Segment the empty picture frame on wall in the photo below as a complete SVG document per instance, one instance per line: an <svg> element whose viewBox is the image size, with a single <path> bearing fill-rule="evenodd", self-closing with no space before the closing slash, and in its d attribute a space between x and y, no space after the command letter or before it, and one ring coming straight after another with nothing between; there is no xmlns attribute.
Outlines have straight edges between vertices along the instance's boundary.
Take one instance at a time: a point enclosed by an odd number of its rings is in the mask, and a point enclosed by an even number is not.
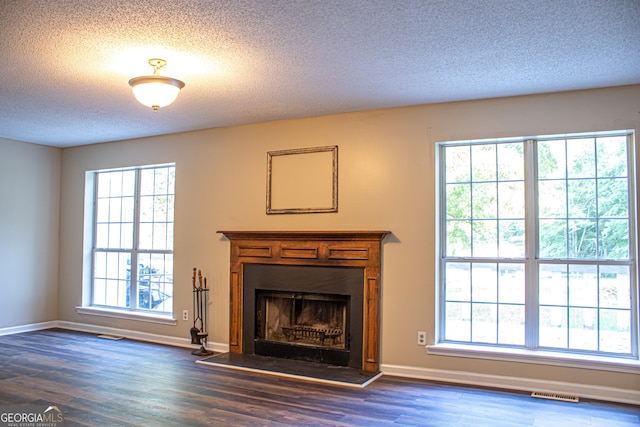
<svg viewBox="0 0 640 427"><path fill-rule="evenodd" d="M267 152L267 175L266 214L315 213L338 212L338 146L316 147Z"/></svg>

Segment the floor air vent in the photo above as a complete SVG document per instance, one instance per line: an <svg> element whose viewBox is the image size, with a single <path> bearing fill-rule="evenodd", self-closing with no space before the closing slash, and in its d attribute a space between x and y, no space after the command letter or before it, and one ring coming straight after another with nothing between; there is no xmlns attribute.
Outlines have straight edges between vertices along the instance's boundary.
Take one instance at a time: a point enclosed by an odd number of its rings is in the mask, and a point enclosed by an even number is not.
<svg viewBox="0 0 640 427"><path fill-rule="evenodd" d="M552 393L536 392L532 392L530 397L545 399L553 400L570 402L577 403L579 402L579 397L575 396L565 395Z"/></svg>

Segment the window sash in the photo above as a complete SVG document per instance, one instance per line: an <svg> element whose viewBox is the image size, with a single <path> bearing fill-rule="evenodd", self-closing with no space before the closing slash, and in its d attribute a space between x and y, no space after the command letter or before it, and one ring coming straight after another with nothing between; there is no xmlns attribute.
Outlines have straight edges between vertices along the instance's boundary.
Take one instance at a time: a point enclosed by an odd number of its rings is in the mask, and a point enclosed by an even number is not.
<svg viewBox="0 0 640 427"><path fill-rule="evenodd" d="M552 135L543 137L465 141L439 144L439 188L438 195L440 240L439 291L438 304L438 341L522 348L533 350L541 349L559 352L605 355L611 355L617 357L638 357L637 333L638 329L638 289L636 273L635 252L635 178L633 144L633 133L629 131L618 131L568 135ZM629 237L629 259L604 259L542 258L538 257L539 241L537 183L537 144L541 141L561 139L566 140L626 135L627 147L627 177ZM524 144L525 218L525 255L520 257L480 256L453 256L447 254L447 197L446 160L445 151L447 147L464 146L479 144L499 144L519 141ZM569 343L566 348L542 346L540 342L541 325L540 311L545 305L540 303L539 293L540 289L539 269L543 265L561 265L602 266L627 266L630 273L630 348L628 353L571 348ZM459 262L499 264L510 263L525 265L525 311L524 344L520 345L508 344L497 344L499 338L493 343L475 342L471 332L468 340L447 339L446 334L447 310L447 266ZM567 303L563 308L568 310L585 308ZM471 325L473 325L473 314L469 312ZM598 314L602 308L598 305ZM498 319L495 327L499 327ZM470 304L474 301L469 297ZM597 332L601 334L601 327Z"/></svg>

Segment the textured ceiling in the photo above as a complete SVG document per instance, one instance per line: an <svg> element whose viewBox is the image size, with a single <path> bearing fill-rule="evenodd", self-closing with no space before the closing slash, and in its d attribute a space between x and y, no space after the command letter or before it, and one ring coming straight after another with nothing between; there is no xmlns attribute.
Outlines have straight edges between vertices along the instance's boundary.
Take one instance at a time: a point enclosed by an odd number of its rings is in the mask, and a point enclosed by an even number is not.
<svg viewBox="0 0 640 427"><path fill-rule="evenodd" d="M198 0L149 1L139 0L0 0L0 137L62 147L216 127L388 107L561 91L640 83L640 0ZM146 61L153 56L169 61L160 74L183 80L187 84L174 104L154 112L136 102L127 83L130 78L152 72Z"/></svg>

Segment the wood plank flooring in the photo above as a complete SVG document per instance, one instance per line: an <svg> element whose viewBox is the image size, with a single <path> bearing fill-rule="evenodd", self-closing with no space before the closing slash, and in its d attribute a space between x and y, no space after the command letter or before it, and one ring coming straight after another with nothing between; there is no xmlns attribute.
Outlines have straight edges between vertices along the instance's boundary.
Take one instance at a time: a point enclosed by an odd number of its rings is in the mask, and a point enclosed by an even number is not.
<svg viewBox="0 0 640 427"><path fill-rule="evenodd" d="M110 341L92 335L55 329L0 337L0 405L57 405L63 412L66 426L394 426L522 426L561 427L580 426L628 427L640 425L640 407L583 400L580 404L533 399L522 393L459 386L386 376L361 390L197 364L190 350L128 340Z"/></svg>

